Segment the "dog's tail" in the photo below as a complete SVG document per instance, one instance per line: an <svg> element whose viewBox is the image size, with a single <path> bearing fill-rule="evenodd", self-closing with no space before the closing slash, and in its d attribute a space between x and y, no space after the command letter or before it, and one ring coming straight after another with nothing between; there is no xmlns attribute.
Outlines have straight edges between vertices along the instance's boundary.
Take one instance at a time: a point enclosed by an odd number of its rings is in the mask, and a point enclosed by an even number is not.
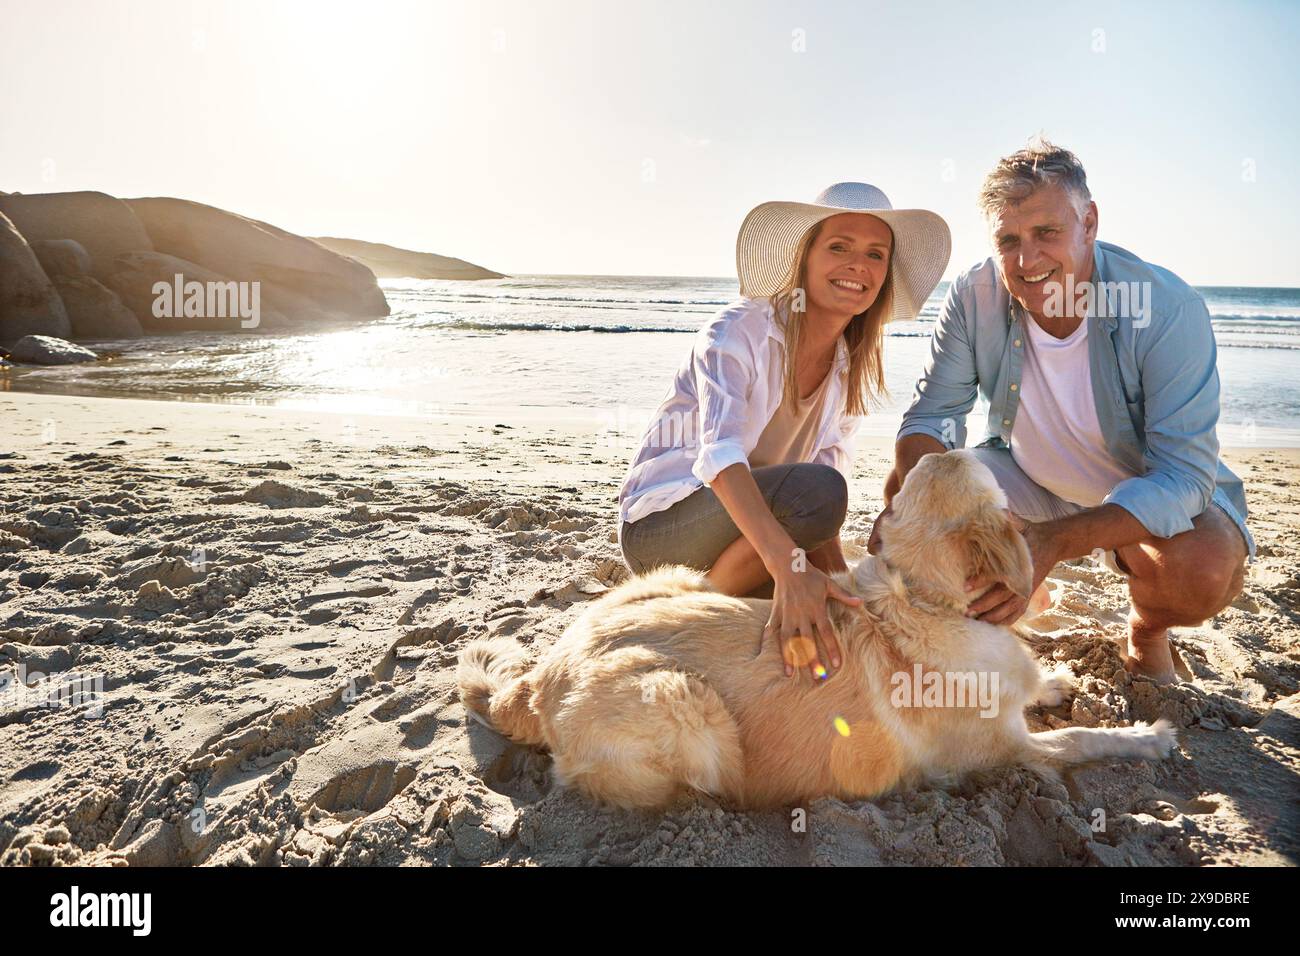
<svg viewBox="0 0 1300 956"><path fill-rule="evenodd" d="M531 706L532 687L528 679L530 663L522 646L510 638L492 638L473 641L462 650L458 658L457 681L462 702L468 714L487 726L518 742L530 744L543 743L538 716Z"/></svg>

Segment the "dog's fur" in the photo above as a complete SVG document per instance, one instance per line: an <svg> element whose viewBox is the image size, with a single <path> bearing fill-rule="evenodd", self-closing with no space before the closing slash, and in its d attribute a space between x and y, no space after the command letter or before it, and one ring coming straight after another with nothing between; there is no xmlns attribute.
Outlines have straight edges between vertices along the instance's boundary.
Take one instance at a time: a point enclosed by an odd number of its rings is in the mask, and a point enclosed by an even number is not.
<svg viewBox="0 0 1300 956"><path fill-rule="evenodd" d="M828 610L842 649L843 667L820 687L803 675L786 679L775 639L759 645L772 602L719 595L698 572L672 566L632 579L596 601L534 666L513 639L473 641L460 655L458 681L467 713L518 742L544 745L553 753L556 781L618 807L661 807L691 787L743 807L785 805L827 794L844 799L869 798L893 788L979 769L1023 764L1050 774L1054 766L1099 760L1167 757L1176 743L1169 722L1115 729L1070 728L1031 735L1022 711L1031 702L1053 706L1071 696L1067 674L1045 675L1011 630L965 617L967 576L987 574L1028 595L1032 565L1026 544L1009 520L1004 496L986 467L967 453L925 456L908 476L882 526L882 550L835 580L864 601L861 610L830 601ZM977 706L899 707L891 703L891 676L911 673L918 662L926 672L998 674L997 715L983 718Z"/></svg>

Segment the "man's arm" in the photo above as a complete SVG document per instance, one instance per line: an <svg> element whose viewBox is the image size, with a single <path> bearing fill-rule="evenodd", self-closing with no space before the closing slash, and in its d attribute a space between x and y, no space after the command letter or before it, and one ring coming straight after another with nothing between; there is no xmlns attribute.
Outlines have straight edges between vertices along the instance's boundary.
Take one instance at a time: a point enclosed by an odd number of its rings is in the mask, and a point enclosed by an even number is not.
<svg viewBox="0 0 1300 956"><path fill-rule="evenodd" d="M922 456L965 446L965 420L977 397L978 376L974 353L966 323L965 308L958 292L958 283L952 283L932 335L929 359L917 382L913 401L903 417L895 447L895 467L887 477L883 492L886 507L877 517L869 538L868 551L874 554L879 550L878 522L888 511L906 476Z"/></svg>
<svg viewBox="0 0 1300 956"><path fill-rule="evenodd" d="M1033 525L1034 533L1049 541L1056 562L1085 556L1096 550L1111 551L1131 545L1151 537L1149 530L1129 512L1119 505L1104 504L1066 517Z"/></svg>
<svg viewBox="0 0 1300 956"><path fill-rule="evenodd" d="M930 436L943 450L964 447L966 435L965 421L977 398L978 375L974 351L967 325L966 307L959 292L959 283L955 281L950 288L932 334L929 358L916 384L912 403L904 415L898 434L899 440L917 434Z"/></svg>
<svg viewBox="0 0 1300 956"><path fill-rule="evenodd" d="M1090 554L1095 550L1115 550L1150 537L1150 531L1130 513L1118 505L1105 504L1062 518L1049 521L1025 524L1020 530L1029 548L1033 569L1032 586L1028 595L1013 593L1004 582L976 579L967 582L967 592L978 596L968 604L967 615L990 623L1010 625L1024 614L1033 594L1058 562Z"/></svg>

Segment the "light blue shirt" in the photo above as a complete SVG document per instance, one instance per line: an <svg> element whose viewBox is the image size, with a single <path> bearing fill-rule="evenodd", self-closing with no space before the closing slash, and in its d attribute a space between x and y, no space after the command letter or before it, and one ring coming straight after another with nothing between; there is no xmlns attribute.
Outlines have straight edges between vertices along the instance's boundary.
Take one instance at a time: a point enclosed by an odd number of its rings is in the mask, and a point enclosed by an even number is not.
<svg viewBox="0 0 1300 956"><path fill-rule="evenodd" d="M1095 242L1093 288L1141 289L1125 309L1123 300L1094 293L1087 316L1090 373L1099 426L1112 455L1136 476L1119 482L1104 500L1129 510L1154 536L1167 537L1192 529L1192 521L1214 500L1242 528L1253 556L1254 544L1245 528L1246 504L1241 481L1218 458L1219 385L1215 341L1208 310L1197 292L1172 273L1109 243ZM989 403L988 434L982 445L1008 446L1017 414L1025 343L1024 322L1033 321L1005 289L992 258L960 275L951 286L934 329L930 356L898 435L929 434L951 449L966 445L966 418L979 394Z"/></svg>

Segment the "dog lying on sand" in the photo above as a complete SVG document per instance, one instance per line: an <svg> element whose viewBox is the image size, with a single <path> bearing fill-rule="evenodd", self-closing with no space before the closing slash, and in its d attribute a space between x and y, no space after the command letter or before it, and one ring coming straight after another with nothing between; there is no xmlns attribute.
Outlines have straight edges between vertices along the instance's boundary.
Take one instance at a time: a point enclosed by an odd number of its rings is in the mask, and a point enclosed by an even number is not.
<svg viewBox="0 0 1300 956"><path fill-rule="evenodd" d="M1011 630L965 617L967 578L984 574L1028 595L1032 573L1029 550L1007 514L1005 497L987 468L968 453L929 454L910 472L881 528L881 549L835 579L864 602L860 609L829 602L828 611L842 650L843 667L823 685L785 677L777 641L761 642L771 601L719 595L696 571L670 566L627 581L593 603L535 664L516 641L501 638L473 641L459 655L458 682L467 713L517 742L546 746L553 756L555 780L602 802L629 808L661 808L685 790L702 791L741 808L782 806L825 795L852 801L978 769L1022 765L1050 775L1058 766L1104 760L1165 758L1176 745L1169 722L1112 729L1073 728L1030 734L1022 710L1033 702L1053 706L1069 698L1073 685L1067 674L1045 674Z"/></svg>

